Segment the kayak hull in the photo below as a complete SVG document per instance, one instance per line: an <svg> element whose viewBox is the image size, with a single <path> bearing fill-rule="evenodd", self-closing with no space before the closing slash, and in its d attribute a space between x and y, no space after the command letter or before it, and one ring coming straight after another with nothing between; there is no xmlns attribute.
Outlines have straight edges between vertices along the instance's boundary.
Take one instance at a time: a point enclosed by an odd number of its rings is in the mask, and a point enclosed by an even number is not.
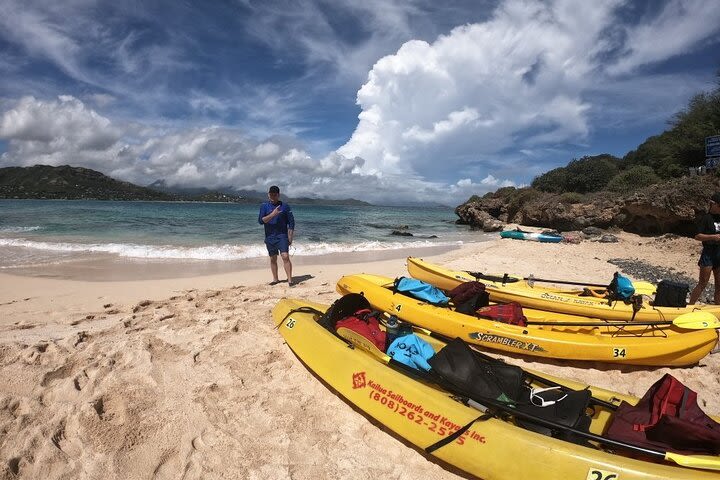
<svg viewBox="0 0 720 480"><path fill-rule="evenodd" d="M637 321L671 321L681 315L693 312L708 312L720 318L720 305L690 305L681 308L669 307L655 307L645 300L639 311L633 317L633 306L617 300L611 304L606 299L589 296L580 296L581 290L561 289L542 286L535 284L531 286L525 281L506 283L482 280L492 301L504 303L515 302L525 307L559 313L611 320L626 321L633 319ZM436 286L444 290L450 290L463 283L476 280L470 273L446 268L412 257L407 259L408 272L413 277Z"/></svg>
<svg viewBox="0 0 720 480"><path fill-rule="evenodd" d="M559 243L562 241L562 237L557 235L551 235L539 233L529 232L524 232L513 230L508 231L504 231L500 233L501 238L507 238L514 239L535 241L547 243Z"/></svg>
<svg viewBox="0 0 720 480"><path fill-rule="evenodd" d="M291 299L283 299L273 308L272 315L282 337L298 358L323 381L359 410L419 449L424 449L477 418L480 412L455 400L446 392L433 385L419 382L392 368L361 348L349 348L347 343L318 325L311 313L290 313L294 308L310 306L324 311L327 306ZM647 480L661 478L684 480L717 478L717 473L685 468L666 463L652 463L573 444L526 430L496 418L474 423L459 439L434 451L432 455L468 473L487 480L519 478L532 478L536 480L557 479L615 478L625 480ZM605 390L591 387L594 397L617 403L622 399L634 404L638 399ZM591 431L598 434L602 432L609 417L604 410L594 416ZM571 388L582 389L587 385L569 381L560 381ZM395 458L381 459L383 451L375 461L395 462ZM436 350L440 347L436 340L424 338L434 343Z"/></svg>
<svg viewBox="0 0 720 480"><path fill-rule="evenodd" d="M392 291L393 279L381 276L360 274L344 276L337 283L336 289L340 294L355 293L363 294L373 307L397 315L400 319L450 338L459 337L468 342L491 349L513 353L555 359L597 361L620 364L659 366L681 366L694 364L709 353L717 342L716 330L682 330L672 325L652 328L629 324L621 328L605 326L603 320L595 320L592 326L563 326L537 325L519 326L460 313L445 307L438 307ZM536 318L528 314L528 318L546 322L554 321L553 314Z"/></svg>

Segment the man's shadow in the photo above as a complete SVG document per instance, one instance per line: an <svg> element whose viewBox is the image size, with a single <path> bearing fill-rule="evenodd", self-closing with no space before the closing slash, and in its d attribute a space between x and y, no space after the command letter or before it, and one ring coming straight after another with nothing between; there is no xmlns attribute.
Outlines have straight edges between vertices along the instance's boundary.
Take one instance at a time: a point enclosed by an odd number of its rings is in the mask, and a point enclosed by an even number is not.
<svg viewBox="0 0 720 480"><path fill-rule="evenodd" d="M293 276L293 282L294 284L298 284L308 280L314 278L314 276L307 274L305 275Z"/></svg>

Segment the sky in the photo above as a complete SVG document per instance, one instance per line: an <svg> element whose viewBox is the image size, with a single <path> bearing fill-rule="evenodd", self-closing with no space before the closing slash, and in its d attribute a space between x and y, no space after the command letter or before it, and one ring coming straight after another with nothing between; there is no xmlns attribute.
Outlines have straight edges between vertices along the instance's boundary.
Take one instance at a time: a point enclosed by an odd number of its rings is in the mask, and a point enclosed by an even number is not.
<svg viewBox="0 0 720 480"><path fill-rule="evenodd" d="M652 135L660 134L694 95L716 88L720 66L720 1L714 0L546 0L445 0L347 0L263 1L245 0L181 1L0 0L0 166L69 165L95 169L115 178L143 185L162 179L167 185L263 191L276 183L287 196L354 198L380 204L438 203L452 206L504 186L525 186L538 175L582 156L608 153L621 157Z"/></svg>

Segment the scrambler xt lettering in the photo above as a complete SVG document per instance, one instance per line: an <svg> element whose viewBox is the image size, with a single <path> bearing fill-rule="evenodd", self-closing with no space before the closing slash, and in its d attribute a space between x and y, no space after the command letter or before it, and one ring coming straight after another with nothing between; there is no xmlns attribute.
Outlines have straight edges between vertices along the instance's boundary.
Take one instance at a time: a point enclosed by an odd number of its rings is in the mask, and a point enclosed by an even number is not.
<svg viewBox="0 0 720 480"><path fill-rule="evenodd" d="M406 420L426 429L441 437L446 437L463 427L455 423L446 417L428 410L421 404L407 399L400 393L394 391L366 377L366 372L357 372L352 375L353 389L367 388L369 399L385 407ZM469 439L482 444L486 444L486 438L473 429L469 429L453 442L459 445L464 445Z"/></svg>
<svg viewBox="0 0 720 480"><path fill-rule="evenodd" d="M530 342L526 342L507 337L491 334L486 334L479 332L473 332L468 335L470 338L481 342L498 344L525 351L536 352L545 352L545 349L538 345Z"/></svg>

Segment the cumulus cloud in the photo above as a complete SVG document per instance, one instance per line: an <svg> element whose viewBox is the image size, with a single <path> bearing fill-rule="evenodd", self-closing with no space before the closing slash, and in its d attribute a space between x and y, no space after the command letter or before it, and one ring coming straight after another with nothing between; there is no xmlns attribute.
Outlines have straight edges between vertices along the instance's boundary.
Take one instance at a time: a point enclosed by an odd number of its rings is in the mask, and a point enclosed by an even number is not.
<svg viewBox="0 0 720 480"><path fill-rule="evenodd" d="M716 1L670 1L652 18L642 18L635 25L622 25L619 9L628 7L622 1L592 2L579 9L575 1L563 0L544 2L509 0L501 3L488 22L461 26L431 43L416 40L407 42L394 54L383 57L374 66L357 95L357 103L361 108L358 125L349 141L338 150L342 155L364 157L366 172L410 173L428 177L438 174L440 164L446 170L469 173L481 158L498 158L508 151L519 153L569 144L584 145L592 131L590 113L600 85L625 81L615 76L627 73L644 64L665 60L688 49L717 30L720 8ZM529 158L517 165L520 170L530 165Z"/></svg>
<svg viewBox="0 0 720 480"><path fill-rule="evenodd" d="M24 98L0 117L0 138L9 142L9 148L0 158L0 165L67 164L97 169L113 177L143 185L162 178L169 185L189 187L226 188L262 191L270 184L280 184L289 195L334 198L359 198L380 203L406 203L410 201L441 202L447 198L447 186L417 178L397 178L390 175L383 177L359 172L365 162L361 157L349 158L333 152L321 158L314 158L293 139L276 137L259 141L237 129L217 126L166 131L129 124L115 124L74 97L63 96L55 100L44 101L29 97ZM471 184L453 188L458 192L477 187Z"/></svg>
<svg viewBox="0 0 720 480"><path fill-rule="evenodd" d="M614 2L589 5L587 9L567 9L564 2L547 3L512 1L503 3L492 19L485 23L461 26L432 43L413 41L405 43L396 54L384 57L376 63L356 98L362 109L353 137L338 151L344 155L365 157L367 171L410 172L425 175L430 174L439 161L446 167L460 169L480 155L496 154L507 147L581 139L587 135L589 129L585 115L588 106L582 98L582 89L586 75L592 70L587 53L595 49L596 37L607 23Z"/></svg>
<svg viewBox="0 0 720 480"><path fill-rule="evenodd" d="M33 97L22 98L15 107L4 112L0 120L0 137L10 142L10 151L3 156L5 162L11 160L21 165L41 163L55 165L98 158L114 147L122 132L112 124L110 120L89 109L79 100L70 96L61 96L57 99L50 101L39 100Z"/></svg>

